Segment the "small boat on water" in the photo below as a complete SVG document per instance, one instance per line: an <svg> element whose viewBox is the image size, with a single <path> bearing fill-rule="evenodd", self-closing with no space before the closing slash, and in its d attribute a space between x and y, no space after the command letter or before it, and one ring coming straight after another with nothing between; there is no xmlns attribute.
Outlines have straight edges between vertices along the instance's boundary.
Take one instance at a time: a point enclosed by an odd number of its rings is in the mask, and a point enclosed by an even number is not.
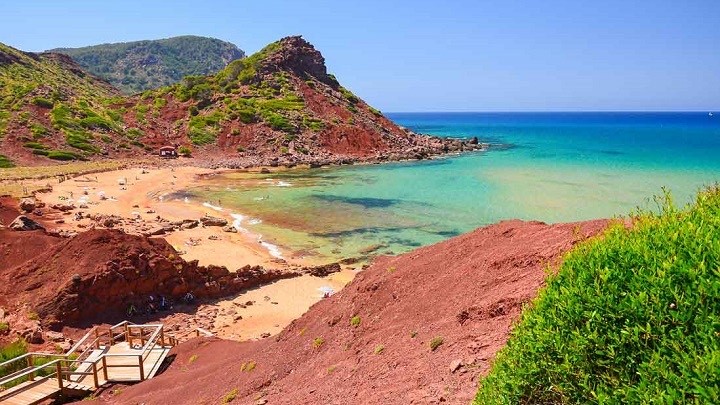
<svg viewBox="0 0 720 405"><path fill-rule="evenodd" d="M708 114L709 117L712 117L713 115L712 111L711 113L710 111Z"/></svg>

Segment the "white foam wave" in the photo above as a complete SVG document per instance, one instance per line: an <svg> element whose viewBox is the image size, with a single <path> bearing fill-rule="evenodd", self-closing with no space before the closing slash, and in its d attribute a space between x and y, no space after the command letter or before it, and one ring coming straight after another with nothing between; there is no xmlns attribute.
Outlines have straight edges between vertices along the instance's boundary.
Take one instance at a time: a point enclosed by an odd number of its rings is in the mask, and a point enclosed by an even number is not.
<svg viewBox="0 0 720 405"><path fill-rule="evenodd" d="M259 240L259 242L263 247L267 249L270 255L276 258L280 259L284 259L280 250L278 246L262 240Z"/></svg>
<svg viewBox="0 0 720 405"><path fill-rule="evenodd" d="M245 216L241 214L233 213L232 212L231 216L234 220L233 219L232 225L237 231L242 232L248 232L247 229L246 229L242 227L242 223L245 218Z"/></svg>
<svg viewBox="0 0 720 405"><path fill-rule="evenodd" d="M223 211L223 208L222 208L218 206L212 205L212 204L208 202L204 202L202 205L205 207L210 208L217 211Z"/></svg>

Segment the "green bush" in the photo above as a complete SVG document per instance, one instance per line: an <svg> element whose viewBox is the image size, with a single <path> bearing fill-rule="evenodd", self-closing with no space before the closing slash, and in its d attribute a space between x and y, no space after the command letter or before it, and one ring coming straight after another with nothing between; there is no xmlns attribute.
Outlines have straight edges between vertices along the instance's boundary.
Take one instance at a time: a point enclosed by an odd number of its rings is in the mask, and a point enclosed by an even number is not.
<svg viewBox="0 0 720 405"><path fill-rule="evenodd" d="M144 134L140 129L136 128L131 128L126 131L126 136L131 139L134 140L139 138L143 136Z"/></svg>
<svg viewBox="0 0 720 405"><path fill-rule="evenodd" d="M66 151L61 151L53 150L48 152L47 157L51 159L63 161L66 161L79 159L78 155L74 153Z"/></svg>
<svg viewBox="0 0 720 405"><path fill-rule="evenodd" d="M201 145L210 144L214 142L216 138L215 134L209 130L205 128L198 128L194 127L189 129L188 135L192 143L196 145Z"/></svg>
<svg viewBox="0 0 720 405"><path fill-rule="evenodd" d="M201 100L209 98L213 93L213 88L209 78L204 76L186 76L178 86L175 92L176 97L181 101L187 101L191 99L196 100Z"/></svg>
<svg viewBox="0 0 720 405"><path fill-rule="evenodd" d="M101 129L110 130L112 127L112 123L109 121L99 116L95 115L96 116L89 116L80 120L80 125L85 128L90 129Z"/></svg>
<svg viewBox="0 0 720 405"><path fill-rule="evenodd" d="M429 346L431 351L434 351L440 346L444 343L444 341L443 337L437 336L439 337L435 337L430 341Z"/></svg>
<svg viewBox="0 0 720 405"><path fill-rule="evenodd" d="M42 125L38 123L32 123L30 129L34 139L38 139L48 134L48 129Z"/></svg>
<svg viewBox="0 0 720 405"><path fill-rule="evenodd" d="M278 99L260 100L259 103L259 108L264 111L270 111L274 112L283 111L302 110L305 106L303 100L296 96L289 96L287 97Z"/></svg>
<svg viewBox="0 0 720 405"><path fill-rule="evenodd" d="M108 117L113 121L117 123L122 123L123 121L123 112L118 110L118 111L110 109L106 111Z"/></svg>
<svg viewBox="0 0 720 405"><path fill-rule="evenodd" d="M303 126L308 129L309 129L314 132L320 132L324 128L324 124L322 120L316 119L315 118L303 117Z"/></svg>
<svg viewBox="0 0 720 405"><path fill-rule="evenodd" d="M15 167L15 165L10 159L3 155L0 155L0 168L10 168Z"/></svg>
<svg viewBox="0 0 720 405"><path fill-rule="evenodd" d="M75 118L72 110L67 106L61 103L56 103L50 113L51 117L51 122L53 126L57 129L72 128L78 128L79 124Z"/></svg>
<svg viewBox="0 0 720 405"><path fill-rule="evenodd" d="M4 135L6 127L10 117L10 112L6 111L0 110L0 139Z"/></svg>
<svg viewBox="0 0 720 405"><path fill-rule="evenodd" d="M35 97L32 99L32 103L37 106L48 109L53 108L54 104L55 103L51 100L41 97L37 96L39 97Z"/></svg>
<svg viewBox="0 0 720 405"><path fill-rule="evenodd" d="M475 404L623 403L675 403L720 404L720 216L720 190L714 188L698 194L694 204L678 210L668 196L659 200L660 213L637 212L631 230L619 223L609 228L602 237L585 242L566 255L557 275L553 276L530 308L524 312L505 349L500 352L490 373L482 382Z"/></svg>
<svg viewBox="0 0 720 405"><path fill-rule="evenodd" d="M99 149L91 143L92 135L82 130L76 130L66 129L62 131L64 132L67 144L72 147L80 150L92 153L96 153L100 151Z"/></svg>
<svg viewBox="0 0 720 405"><path fill-rule="evenodd" d="M374 115L378 117L381 117L383 114L378 110L370 106L368 106L369 111Z"/></svg>
<svg viewBox="0 0 720 405"><path fill-rule="evenodd" d="M348 101L352 104L356 104L359 100L357 96L356 96L351 92L345 88L341 86L340 88L339 86L339 90L347 101Z"/></svg>
<svg viewBox="0 0 720 405"><path fill-rule="evenodd" d="M0 347L0 363L4 362L27 353L27 343L23 340L18 340ZM6 373L2 373L3 376Z"/></svg>
<svg viewBox="0 0 720 405"><path fill-rule="evenodd" d="M183 145L178 148L178 153L183 156L190 156L192 152L190 148L191 147L185 146Z"/></svg>
<svg viewBox="0 0 720 405"><path fill-rule="evenodd" d="M265 121L272 129L281 131L288 132L294 131L294 128L287 118L277 113L272 112L268 112L262 115Z"/></svg>
<svg viewBox="0 0 720 405"><path fill-rule="evenodd" d="M49 149L48 148L48 147L38 142L27 142L23 144L24 147L32 149L45 150Z"/></svg>

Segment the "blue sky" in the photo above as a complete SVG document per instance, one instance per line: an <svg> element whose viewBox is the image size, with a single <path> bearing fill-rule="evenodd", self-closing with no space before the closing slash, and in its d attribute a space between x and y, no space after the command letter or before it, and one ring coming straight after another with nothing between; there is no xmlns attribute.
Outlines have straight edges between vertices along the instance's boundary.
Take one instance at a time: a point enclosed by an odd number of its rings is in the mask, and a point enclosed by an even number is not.
<svg viewBox="0 0 720 405"><path fill-rule="evenodd" d="M496 1L315 1L311 0L213 1L132 1L49 1L17 0L4 3L0 23L0 42L28 51L190 34L217 37L234 43L250 54L282 36L301 34L324 54L329 69L347 87L383 111L555 111L600 110L720 110L720 4L716 0L596 1L561 0L527 1L500 0Z"/></svg>

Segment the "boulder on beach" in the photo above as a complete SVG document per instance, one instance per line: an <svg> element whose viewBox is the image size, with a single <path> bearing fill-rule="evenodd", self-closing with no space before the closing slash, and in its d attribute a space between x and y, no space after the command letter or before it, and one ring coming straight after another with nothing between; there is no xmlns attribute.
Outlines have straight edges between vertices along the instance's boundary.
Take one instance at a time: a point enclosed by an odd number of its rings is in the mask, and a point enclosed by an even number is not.
<svg viewBox="0 0 720 405"><path fill-rule="evenodd" d="M76 208L75 207L75 206L71 204L65 204L59 203L61 204L54 204L50 206L53 209L64 212L70 211Z"/></svg>
<svg viewBox="0 0 720 405"><path fill-rule="evenodd" d="M313 276L320 277L324 277L330 274L335 273L341 271L341 267L339 263L333 263L329 264L311 267L303 269L309 274Z"/></svg>
<svg viewBox="0 0 720 405"><path fill-rule="evenodd" d="M32 212L36 207L36 203L34 199L30 198L25 198L20 201L19 206L20 209L25 212Z"/></svg>
<svg viewBox="0 0 720 405"><path fill-rule="evenodd" d="M20 215L12 221L12 222L9 226L10 229L16 231L25 231L40 230L44 230L43 226L24 215Z"/></svg>
<svg viewBox="0 0 720 405"><path fill-rule="evenodd" d="M221 229L225 232L234 233L237 233L237 229L234 226L230 225L226 225L228 226L225 226Z"/></svg>
<svg viewBox="0 0 720 405"><path fill-rule="evenodd" d="M196 228L199 224L199 222L200 221L187 219L182 221L181 225L178 227L182 230Z"/></svg>
<svg viewBox="0 0 720 405"><path fill-rule="evenodd" d="M228 221L226 219L215 217L209 216L205 216L200 219L200 222L205 226L218 226L223 227L227 225L228 225Z"/></svg>

